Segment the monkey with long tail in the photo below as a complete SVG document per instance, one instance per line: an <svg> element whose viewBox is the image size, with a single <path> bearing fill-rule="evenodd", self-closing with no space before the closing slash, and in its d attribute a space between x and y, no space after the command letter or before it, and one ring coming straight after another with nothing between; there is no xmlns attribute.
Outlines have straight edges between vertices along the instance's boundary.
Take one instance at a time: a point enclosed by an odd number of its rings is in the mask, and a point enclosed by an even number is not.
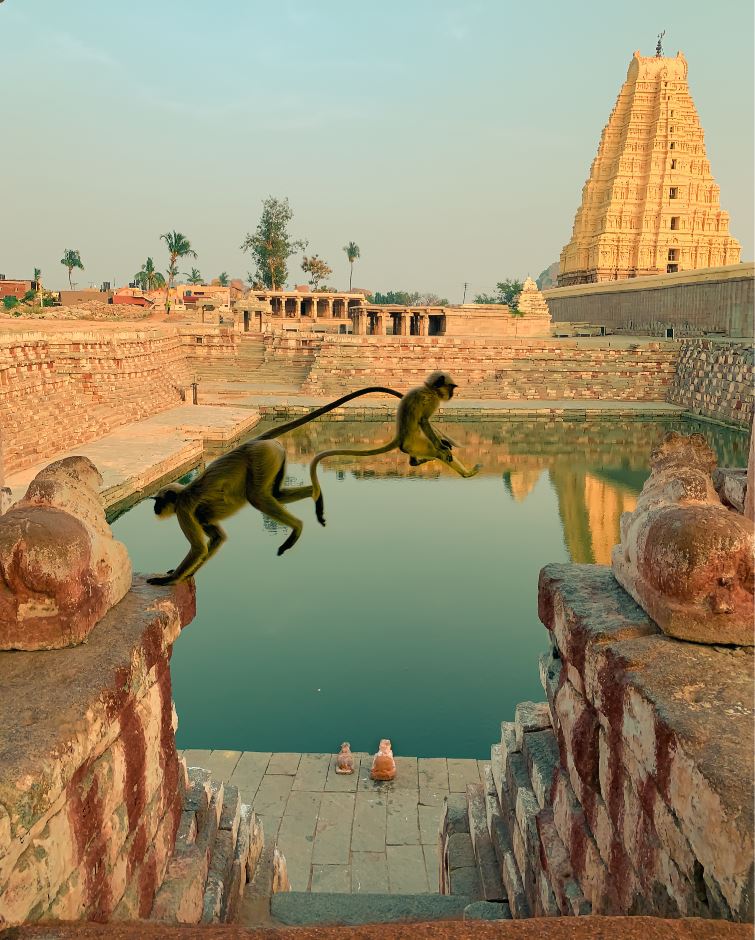
<svg viewBox="0 0 755 940"><path fill-rule="evenodd" d="M188 579L216 553L227 537L218 522L233 515L247 503L292 530L278 550L280 556L293 546L301 535L303 523L284 508L286 504L315 496L312 486L284 487L286 456L284 447L276 438L305 424L360 396L373 393L380 393L402 398L401 393L389 388L377 386L355 391L290 422L265 432L216 459L194 480L186 486L174 483L162 488L154 497L154 512L160 519L176 514L182 531L190 543L190 550L178 566L164 574L147 579L150 584L171 584Z"/></svg>
<svg viewBox="0 0 755 940"><path fill-rule="evenodd" d="M451 399L457 386L449 374L441 371L430 373L423 385L414 388L401 397L397 410L395 435L392 440L376 448L360 450L350 449L333 449L318 453L310 464L311 491L316 504L317 520L324 526L324 501L316 469L322 460L332 456L372 456L398 449L410 456L410 466L417 466L435 459L440 460L464 478L475 476L482 467L479 463L469 470L451 453L455 442L446 435L441 436L429 421L442 403Z"/></svg>

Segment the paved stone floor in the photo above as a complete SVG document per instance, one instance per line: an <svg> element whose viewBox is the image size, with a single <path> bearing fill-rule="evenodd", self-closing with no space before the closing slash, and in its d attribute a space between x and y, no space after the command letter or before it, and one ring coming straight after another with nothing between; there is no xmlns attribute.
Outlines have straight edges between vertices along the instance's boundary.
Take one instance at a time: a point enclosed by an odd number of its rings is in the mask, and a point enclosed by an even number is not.
<svg viewBox="0 0 755 940"><path fill-rule="evenodd" d="M52 455L44 461L10 476L5 483L11 488L13 500L23 496L29 483L44 466L63 457L78 454L89 457L99 469L103 479L101 494L106 509L165 476L200 462L205 444L234 440L254 427L259 422L259 413L247 408L186 404L172 408L150 417L126 425L95 441L78 445L70 450Z"/></svg>
<svg viewBox="0 0 755 940"><path fill-rule="evenodd" d="M438 829L444 797L464 802L466 784L482 782L485 762L468 759L396 757L397 777L391 783L375 783L369 778L372 756L356 753L354 775L336 775L334 755L312 754L193 750L183 751L187 764L210 770L215 778L239 787L243 801L250 804L263 820L266 843L274 839L285 856L293 890L356 893L421 893L439 890Z"/></svg>

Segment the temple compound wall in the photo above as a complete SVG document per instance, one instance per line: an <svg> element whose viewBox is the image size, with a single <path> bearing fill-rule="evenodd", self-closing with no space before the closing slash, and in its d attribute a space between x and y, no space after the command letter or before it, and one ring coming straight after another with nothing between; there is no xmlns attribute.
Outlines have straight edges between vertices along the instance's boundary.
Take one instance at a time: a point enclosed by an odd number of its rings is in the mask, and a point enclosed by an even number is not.
<svg viewBox="0 0 755 940"><path fill-rule="evenodd" d="M668 398L670 402L681 405L693 413L727 423L751 427L753 419L753 401L755 394L755 350L752 345L724 343L698 339L684 341L681 345L677 368Z"/></svg>
<svg viewBox="0 0 755 940"><path fill-rule="evenodd" d="M706 332L721 333L730 337L752 338L755 324L755 264L749 262L736 265L614 281L555 288L543 292L554 322L586 322L607 327L610 331L644 335L664 335L667 327L673 327L677 336L698 336Z"/></svg>
<svg viewBox="0 0 755 940"><path fill-rule="evenodd" d="M616 582L609 567L589 565L549 565L540 572L539 615L549 632L550 648L539 660L545 703L520 702L512 719L501 724L501 740L491 748L491 766L485 786L468 787L468 821L447 811L441 840L448 891L463 893L464 867L455 867L455 843L471 838L484 889L486 865L500 872L513 917L601 914L635 914L753 920L753 835L752 648L684 643L666 636Z"/></svg>

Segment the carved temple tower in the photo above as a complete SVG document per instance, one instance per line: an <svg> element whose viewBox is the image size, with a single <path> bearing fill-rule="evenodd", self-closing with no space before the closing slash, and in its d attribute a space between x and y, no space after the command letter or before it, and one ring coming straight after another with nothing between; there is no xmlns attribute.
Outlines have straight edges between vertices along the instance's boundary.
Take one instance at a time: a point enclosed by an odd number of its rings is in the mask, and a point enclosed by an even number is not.
<svg viewBox="0 0 755 940"><path fill-rule="evenodd" d="M635 51L626 78L605 128L582 195L582 203L576 214L571 241L561 250L558 286L620 279L739 263L741 246L728 232L729 214L720 208L719 192L706 155L703 131L687 85L687 61L681 52L675 57L643 57Z"/></svg>

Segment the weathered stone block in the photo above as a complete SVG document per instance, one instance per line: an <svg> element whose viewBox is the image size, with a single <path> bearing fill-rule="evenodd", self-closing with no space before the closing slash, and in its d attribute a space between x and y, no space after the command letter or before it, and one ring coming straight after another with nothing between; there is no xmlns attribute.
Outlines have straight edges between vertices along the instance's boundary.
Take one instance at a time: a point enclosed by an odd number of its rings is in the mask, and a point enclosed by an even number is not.
<svg viewBox="0 0 755 940"><path fill-rule="evenodd" d="M670 432L651 454L651 473L638 499L635 511L621 518L621 544L613 550L612 569L617 579L667 635L696 642L747 645L755 644L753 629L753 552L755 548L755 534L752 521L723 507L710 478L716 458L702 435Z"/></svg>
<svg viewBox="0 0 755 940"><path fill-rule="evenodd" d="M542 730L529 733L524 736L522 752L524 756L534 794L540 807L544 807L552 802L551 794L554 778L559 766L559 752L558 743L552 728Z"/></svg>
<svg viewBox="0 0 755 940"><path fill-rule="evenodd" d="M598 789L598 735L599 725L598 716L595 711L569 681L562 683L556 695L554 703L560 731L563 736L565 747L581 780L594 791Z"/></svg>
<svg viewBox="0 0 755 940"><path fill-rule="evenodd" d="M515 730L517 749L521 751L523 736L526 732L542 730L551 726L551 717L547 703L522 702L517 704L515 711Z"/></svg>

